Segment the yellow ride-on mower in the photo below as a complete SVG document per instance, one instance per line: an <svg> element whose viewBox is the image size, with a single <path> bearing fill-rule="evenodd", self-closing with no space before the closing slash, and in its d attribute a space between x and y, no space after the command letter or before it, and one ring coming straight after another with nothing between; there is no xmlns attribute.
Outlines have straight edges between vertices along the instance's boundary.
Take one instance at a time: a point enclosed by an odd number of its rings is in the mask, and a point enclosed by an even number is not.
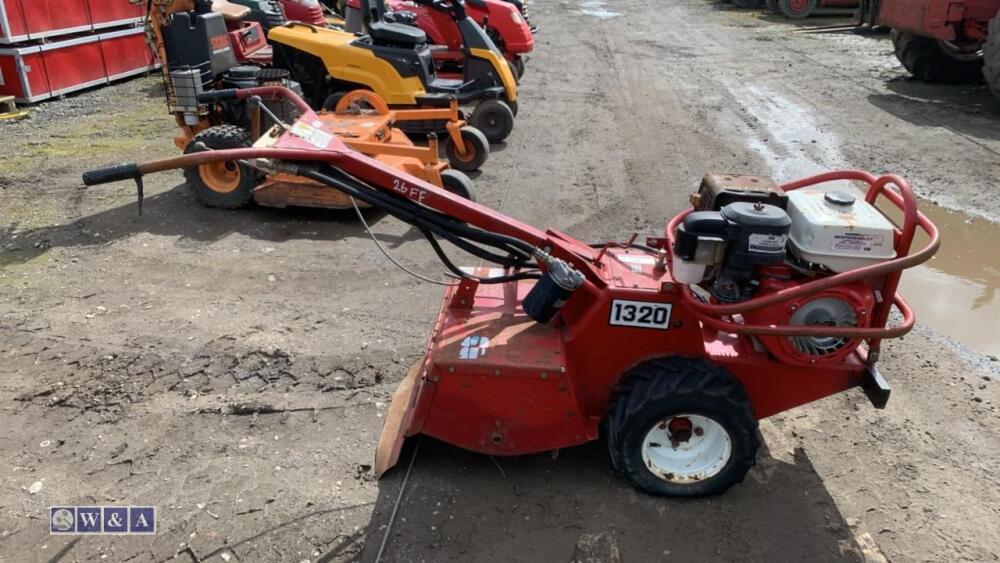
<svg viewBox="0 0 1000 563"><path fill-rule="evenodd" d="M517 82L503 55L480 26L467 17L458 22L463 38L463 48L466 58L462 79L449 79L438 76L426 34L419 28L381 21L377 10L370 10L368 0L362 0L365 35L293 22L271 30L267 37L274 50L273 66L290 71L292 79L301 84L305 100L315 109L333 107L343 93L360 88L374 91L393 108L420 108L447 107L453 98L462 106L474 106L468 123L484 133L491 143L501 142L511 133L517 109ZM445 9L464 12L464 0L433 0ZM424 131L440 129L440 124L432 122L421 126ZM420 129L408 126L407 131Z"/></svg>

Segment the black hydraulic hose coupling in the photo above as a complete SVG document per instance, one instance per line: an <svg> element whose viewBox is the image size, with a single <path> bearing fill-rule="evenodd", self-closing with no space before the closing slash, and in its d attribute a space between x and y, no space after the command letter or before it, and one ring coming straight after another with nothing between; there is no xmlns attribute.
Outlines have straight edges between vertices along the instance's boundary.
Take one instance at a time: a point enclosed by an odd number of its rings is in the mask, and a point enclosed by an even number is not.
<svg viewBox="0 0 1000 563"><path fill-rule="evenodd" d="M584 282L584 275L561 259L552 259L546 271L525 298L522 304L523 310L530 318L539 323L546 323L550 321L570 297Z"/></svg>

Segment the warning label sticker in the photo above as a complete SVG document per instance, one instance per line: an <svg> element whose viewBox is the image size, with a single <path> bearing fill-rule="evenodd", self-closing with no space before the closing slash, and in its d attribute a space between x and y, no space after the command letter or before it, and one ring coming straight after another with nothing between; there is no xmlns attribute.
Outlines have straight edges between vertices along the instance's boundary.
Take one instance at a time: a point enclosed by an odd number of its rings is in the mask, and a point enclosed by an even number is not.
<svg viewBox="0 0 1000 563"><path fill-rule="evenodd" d="M328 147L334 136L317 128L305 123L297 122L289 131L294 135L299 137L320 149L324 149Z"/></svg>
<svg viewBox="0 0 1000 563"><path fill-rule="evenodd" d="M648 255L631 255L623 254L616 257L622 262L630 264L651 265L655 264L655 257Z"/></svg>
<svg viewBox="0 0 1000 563"><path fill-rule="evenodd" d="M885 243L885 236L881 234L853 233L841 233L833 236L832 249L839 251L869 253L878 248L882 248Z"/></svg>
<svg viewBox="0 0 1000 563"><path fill-rule="evenodd" d="M769 253L784 253L787 241L787 235L764 234L751 234L749 237L749 251Z"/></svg>

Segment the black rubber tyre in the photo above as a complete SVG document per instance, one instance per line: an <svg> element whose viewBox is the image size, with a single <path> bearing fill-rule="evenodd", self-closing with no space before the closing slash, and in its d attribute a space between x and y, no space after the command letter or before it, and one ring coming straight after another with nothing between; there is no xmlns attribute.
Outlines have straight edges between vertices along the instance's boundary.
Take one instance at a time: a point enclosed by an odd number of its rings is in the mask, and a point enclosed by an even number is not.
<svg viewBox="0 0 1000 563"><path fill-rule="evenodd" d="M988 36L983 46L983 56L984 62L983 73L984 77L992 92L995 96L1000 97L1000 14L990 21L989 26Z"/></svg>
<svg viewBox="0 0 1000 563"><path fill-rule="evenodd" d="M234 162L225 162L184 169L184 176L196 199L202 204L208 207L228 209L235 209L245 207L253 201L253 191L259 180L259 174L248 166ZM252 142L247 132L238 126L230 125L222 125L209 128L195 135L185 150L186 155L197 151L196 145L202 143L210 149L217 150L251 147Z"/></svg>
<svg viewBox="0 0 1000 563"><path fill-rule="evenodd" d="M916 78L923 81L955 84L982 81L984 64L982 56L969 60L957 58L949 53L938 40L893 29L891 33L895 54L900 63Z"/></svg>
<svg viewBox="0 0 1000 563"><path fill-rule="evenodd" d="M455 144L449 135L444 142L446 153L450 166L455 169L466 172L478 170L486 161L489 155L490 145L484 134L473 127L466 126L460 129L460 134L467 150L465 154L459 154Z"/></svg>
<svg viewBox="0 0 1000 563"><path fill-rule="evenodd" d="M514 122L514 113L508 104L500 100L485 100L477 105L469 119L469 124L482 132L491 144L499 143L505 140L513 130Z"/></svg>
<svg viewBox="0 0 1000 563"><path fill-rule="evenodd" d="M765 0L764 4L766 9L775 14L779 13L779 10L777 0Z"/></svg>
<svg viewBox="0 0 1000 563"><path fill-rule="evenodd" d="M507 105L510 107L512 112L515 117L518 115L518 111L519 105L517 101L506 101Z"/></svg>
<svg viewBox="0 0 1000 563"><path fill-rule="evenodd" d="M781 14L790 19L802 19L811 15L816 9L818 2L817 0L777 0L777 11Z"/></svg>
<svg viewBox="0 0 1000 563"><path fill-rule="evenodd" d="M334 112L336 107L340 100L348 92L336 92L329 95L325 100L322 106L322 109L328 112Z"/></svg>
<svg viewBox="0 0 1000 563"><path fill-rule="evenodd" d="M520 83L520 77L516 66L513 62L508 60L507 64L511 72L514 77L516 85Z"/></svg>
<svg viewBox="0 0 1000 563"><path fill-rule="evenodd" d="M513 64L515 71L515 75L519 81L523 76L525 74L526 68L525 62L523 57L519 56L514 58Z"/></svg>
<svg viewBox="0 0 1000 563"><path fill-rule="evenodd" d="M644 361L626 372L611 407L607 423L607 441L613 466L636 487L652 495L682 497L700 497L719 494L742 481L755 462L760 443L757 423L749 400L739 382L722 368L705 360L672 356ZM719 471L702 480L672 482L655 474L644 462L643 450L648 433L655 428L664 428L667 418L683 414L708 418L728 435L731 447L728 459ZM696 425L690 432L697 433L699 429ZM649 447L663 447L652 442Z"/></svg>
<svg viewBox="0 0 1000 563"><path fill-rule="evenodd" d="M733 5L738 8L749 9L753 9L758 8L762 6L762 0L729 0Z"/></svg>
<svg viewBox="0 0 1000 563"><path fill-rule="evenodd" d="M442 183L445 190L462 197L471 201L476 202L478 199L472 180L462 172L455 170L443 170L441 174Z"/></svg>

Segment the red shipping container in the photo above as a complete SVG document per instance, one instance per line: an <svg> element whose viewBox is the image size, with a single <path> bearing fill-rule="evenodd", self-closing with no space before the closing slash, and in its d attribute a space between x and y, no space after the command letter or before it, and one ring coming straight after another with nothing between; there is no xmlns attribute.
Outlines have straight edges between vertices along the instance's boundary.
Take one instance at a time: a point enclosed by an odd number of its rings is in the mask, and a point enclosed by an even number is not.
<svg viewBox="0 0 1000 563"><path fill-rule="evenodd" d="M0 95L12 95L20 102L35 102L143 72L156 67L143 30L136 28L126 30L82 37L50 43L45 45L0 49Z"/></svg>
<svg viewBox="0 0 1000 563"><path fill-rule="evenodd" d="M0 43L12 43L91 30L92 26L89 8L85 0L0 0ZM120 0L109 0L115 2Z"/></svg>

